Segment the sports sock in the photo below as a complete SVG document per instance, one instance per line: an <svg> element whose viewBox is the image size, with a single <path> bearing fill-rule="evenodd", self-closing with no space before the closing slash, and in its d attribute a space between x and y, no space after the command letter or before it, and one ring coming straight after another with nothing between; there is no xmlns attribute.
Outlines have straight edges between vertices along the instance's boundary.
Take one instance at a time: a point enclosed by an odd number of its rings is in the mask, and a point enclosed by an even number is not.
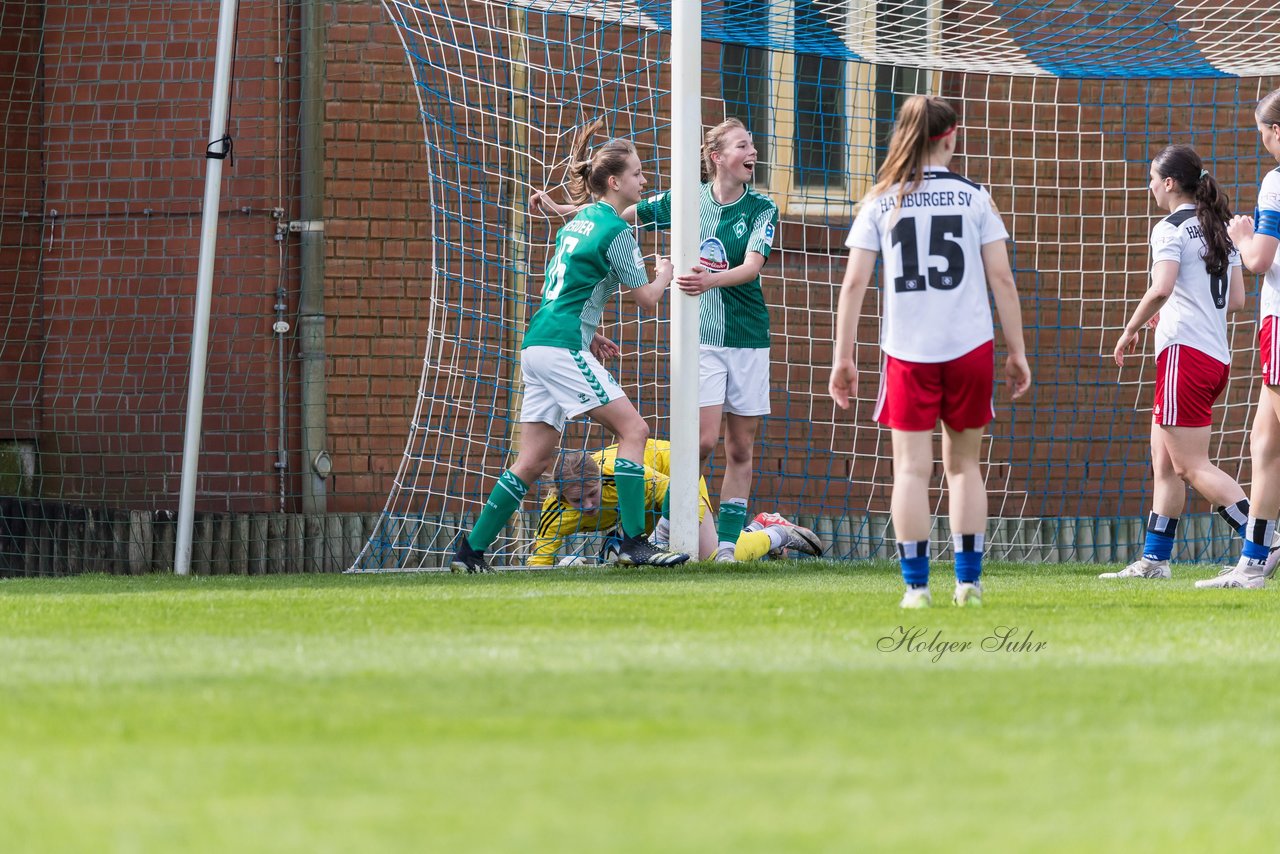
<svg viewBox="0 0 1280 854"><path fill-rule="evenodd" d="M983 533L975 534L953 534L953 541L955 556L955 570L957 581L963 583L977 583L981 576L985 538Z"/></svg>
<svg viewBox="0 0 1280 854"><path fill-rule="evenodd" d="M1259 519L1250 515L1246 525L1246 533L1243 550L1244 556L1252 560L1264 560L1269 556L1270 546L1274 536L1276 524L1275 520Z"/></svg>
<svg viewBox="0 0 1280 854"><path fill-rule="evenodd" d="M766 556L773 546L772 541L767 531L756 531L752 532L744 530L739 536L734 548L734 558L738 561L749 561L758 560Z"/></svg>
<svg viewBox="0 0 1280 854"><path fill-rule="evenodd" d="M721 546L734 547L745 526L746 518L747 498L731 498L722 500L717 525L718 540Z"/></svg>
<svg viewBox="0 0 1280 854"><path fill-rule="evenodd" d="M1149 515L1146 537L1142 556L1149 561L1166 561L1170 559L1174 544L1179 519L1161 515L1153 511Z"/></svg>
<svg viewBox="0 0 1280 854"><path fill-rule="evenodd" d="M644 534L645 495L644 468L642 464L620 457L615 460L614 476L618 497L618 510L623 532L626 537L638 537Z"/></svg>
<svg viewBox="0 0 1280 854"><path fill-rule="evenodd" d="M929 578L929 560L930 544L928 540L922 541L898 541L897 546L903 579L910 586L914 587L927 586Z"/></svg>
<svg viewBox="0 0 1280 854"><path fill-rule="evenodd" d="M1245 527L1248 521L1250 506L1247 498L1230 505L1219 506L1216 512L1243 538L1247 538Z"/></svg>
<svg viewBox="0 0 1280 854"><path fill-rule="evenodd" d="M651 538L653 542L665 544L669 543L670 539L670 523L667 517L663 517L658 520Z"/></svg>
<svg viewBox="0 0 1280 854"><path fill-rule="evenodd" d="M467 540L472 548L482 552L488 548L517 509L527 493L529 486L508 469L500 476Z"/></svg>

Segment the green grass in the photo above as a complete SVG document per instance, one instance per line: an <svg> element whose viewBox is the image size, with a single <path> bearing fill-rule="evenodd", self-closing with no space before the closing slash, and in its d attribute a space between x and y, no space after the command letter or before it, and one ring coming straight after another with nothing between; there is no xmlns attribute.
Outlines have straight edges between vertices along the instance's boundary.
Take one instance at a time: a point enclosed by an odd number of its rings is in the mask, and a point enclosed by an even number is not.
<svg viewBox="0 0 1280 854"><path fill-rule="evenodd" d="M987 571L987 607L903 613L896 607L900 585L891 565L809 563L731 569L703 566L674 571L578 570L471 577L84 578L0 582L0 837L5 851L660 851L664 852L1270 850L1280 825L1270 798L1280 787L1280 629L1276 591L1194 591L1189 567L1167 582L1100 582L1097 566L993 566ZM1039 652L951 652L942 657L876 648L901 625L976 644L1001 625L1046 644ZM949 603L949 568L935 568L935 602Z"/></svg>

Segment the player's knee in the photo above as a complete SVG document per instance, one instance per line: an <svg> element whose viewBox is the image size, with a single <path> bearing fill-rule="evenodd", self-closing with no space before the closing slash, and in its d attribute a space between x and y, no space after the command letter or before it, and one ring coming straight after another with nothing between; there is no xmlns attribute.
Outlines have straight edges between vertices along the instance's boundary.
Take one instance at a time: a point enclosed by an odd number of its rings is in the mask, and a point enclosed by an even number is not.
<svg viewBox="0 0 1280 854"><path fill-rule="evenodd" d="M753 444L749 443L726 440L726 457L729 463L733 465L747 467L751 466L753 459Z"/></svg>
<svg viewBox="0 0 1280 854"><path fill-rule="evenodd" d="M699 442L699 455L701 460L705 463L710 457L715 450L718 443L718 435L705 435L700 437Z"/></svg>
<svg viewBox="0 0 1280 854"><path fill-rule="evenodd" d="M627 424L619 437L620 441L638 443L643 445L649 438L650 432L648 424L641 418L638 417Z"/></svg>

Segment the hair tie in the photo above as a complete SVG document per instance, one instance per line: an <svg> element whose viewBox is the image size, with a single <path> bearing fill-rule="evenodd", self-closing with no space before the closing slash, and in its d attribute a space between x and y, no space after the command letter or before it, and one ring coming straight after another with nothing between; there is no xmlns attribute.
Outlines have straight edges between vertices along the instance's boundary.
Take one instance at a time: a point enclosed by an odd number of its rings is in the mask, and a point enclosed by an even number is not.
<svg viewBox="0 0 1280 854"><path fill-rule="evenodd" d="M1200 173L1200 180L1203 180L1209 174L1207 169L1202 169Z"/></svg>
<svg viewBox="0 0 1280 854"><path fill-rule="evenodd" d="M930 142L935 142L944 138L956 132L958 125L953 125L947 130L939 134L928 137Z"/></svg>

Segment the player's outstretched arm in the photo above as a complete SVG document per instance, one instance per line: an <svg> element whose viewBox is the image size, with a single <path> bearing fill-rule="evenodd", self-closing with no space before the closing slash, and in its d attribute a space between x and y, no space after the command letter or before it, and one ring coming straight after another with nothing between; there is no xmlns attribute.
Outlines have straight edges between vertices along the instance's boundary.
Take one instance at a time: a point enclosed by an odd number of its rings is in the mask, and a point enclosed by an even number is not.
<svg viewBox="0 0 1280 854"><path fill-rule="evenodd" d="M764 255L758 252L751 251L746 253L743 264L720 272L708 271L700 266L695 266L691 271L676 278L676 284L682 292L692 295L698 295L712 288L737 286L753 281L758 277L766 259Z"/></svg>
<svg viewBox="0 0 1280 854"><path fill-rule="evenodd" d="M856 248L851 250L839 296L836 323L836 339L828 391L834 402L842 409L848 409L850 398L856 396L858 381L854 350L862 307L878 253L869 250Z"/></svg>
<svg viewBox="0 0 1280 854"><path fill-rule="evenodd" d="M627 291L640 307L648 311L652 311L656 309L672 280L673 268L669 259L660 257L657 261L655 278L649 283Z"/></svg>
<svg viewBox="0 0 1280 854"><path fill-rule="evenodd" d="M1008 354L1005 367L1006 380L1014 399L1021 397L1031 386L1032 374L1026 358L1021 312L1015 280L1009 262L1005 242L1001 239L982 245L982 257L988 282L995 304Z"/></svg>

